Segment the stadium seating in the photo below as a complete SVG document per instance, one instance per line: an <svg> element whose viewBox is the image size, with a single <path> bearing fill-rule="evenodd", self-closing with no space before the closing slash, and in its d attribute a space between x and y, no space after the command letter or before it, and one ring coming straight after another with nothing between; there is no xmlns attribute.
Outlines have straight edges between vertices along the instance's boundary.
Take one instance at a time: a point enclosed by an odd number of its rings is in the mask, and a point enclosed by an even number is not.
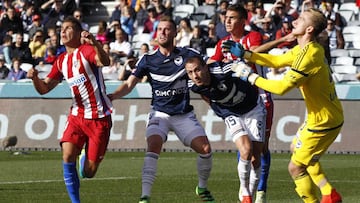
<svg viewBox="0 0 360 203"><path fill-rule="evenodd" d="M345 10L349 11L353 11L353 12L355 16L353 17L358 17L359 13L359 8L357 7L355 2L345 2L341 4L339 8L339 10L340 12Z"/></svg>
<svg viewBox="0 0 360 203"><path fill-rule="evenodd" d="M354 58L353 58L349 56L338 56L340 57L336 57L333 65L353 65L354 61Z"/></svg>
<svg viewBox="0 0 360 203"><path fill-rule="evenodd" d="M357 67L353 65L332 65L331 67L334 73L347 74L353 74L357 73Z"/></svg>

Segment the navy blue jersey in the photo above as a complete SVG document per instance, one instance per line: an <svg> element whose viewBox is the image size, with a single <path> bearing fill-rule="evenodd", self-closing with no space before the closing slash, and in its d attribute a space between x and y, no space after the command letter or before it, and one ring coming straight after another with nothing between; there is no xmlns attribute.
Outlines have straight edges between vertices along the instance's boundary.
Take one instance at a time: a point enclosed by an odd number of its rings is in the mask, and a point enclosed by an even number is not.
<svg viewBox="0 0 360 203"><path fill-rule="evenodd" d="M240 115L248 112L254 108L257 104L258 96L258 91L257 87L251 85L250 83L242 81L241 79L232 76L233 72L231 70L231 64L221 66L217 63L213 63L208 65L211 77L211 82L210 86L198 86L194 84L191 86L191 90L196 93L200 94L210 99L210 105L214 112L220 117L224 119L231 115Z"/></svg>
<svg viewBox="0 0 360 203"><path fill-rule="evenodd" d="M200 54L193 49L176 47L169 56L165 56L158 50L151 54L147 54L140 58L136 65L137 67L133 74L135 77L141 78L146 75L152 88L152 105L154 110L163 112L171 115L187 113L193 110L193 108L190 104L190 97L187 82L187 74L185 70L185 60L190 57L198 55Z"/></svg>

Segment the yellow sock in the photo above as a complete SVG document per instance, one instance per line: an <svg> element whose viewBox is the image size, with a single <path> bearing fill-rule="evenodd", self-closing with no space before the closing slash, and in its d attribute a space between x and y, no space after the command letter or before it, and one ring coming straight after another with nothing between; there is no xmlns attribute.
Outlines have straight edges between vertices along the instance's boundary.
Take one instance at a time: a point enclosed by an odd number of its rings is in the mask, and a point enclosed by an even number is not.
<svg viewBox="0 0 360 203"><path fill-rule="evenodd" d="M317 186L319 187L322 194L323 195L330 195L333 188L329 182L328 182L326 177L319 162L317 162L313 165L311 165L307 167L307 170L312 179Z"/></svg>
<svg viewBox="0 0 360 203"><path fill-rule="evenodd" d="M298 194L302 200L306 203L315 203L319 202L316 195L316 190L312 189L314 188L314 185L308 173L306 171L298 176L293 178L295 183L296 187L295 189Z"/></svg>

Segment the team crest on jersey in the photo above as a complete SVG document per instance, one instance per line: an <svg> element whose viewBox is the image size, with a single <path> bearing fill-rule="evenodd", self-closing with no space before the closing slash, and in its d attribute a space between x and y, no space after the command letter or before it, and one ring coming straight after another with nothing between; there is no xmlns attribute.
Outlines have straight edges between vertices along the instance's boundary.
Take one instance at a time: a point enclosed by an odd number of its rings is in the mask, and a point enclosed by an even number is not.
<svg viewBox="0 0 360 203"><path fill-rule="evenodd" d="M80 62L81 61L77 60L73 62L73 70L74 68L79 69L80 67Z"/></svg>
<svg viewBox="0 0 360 203"><path fill-rule="evenodd" d="M220 82L217 87L220 91L224 92L227 91L227 86L222 82Z"/></svg>
<svg viewBox="0 0 360 203"><path fill-rule="evenodd" d="M174 61L175 65L180 66L183 64L183 60L182 56L179 56L175 58Z"/></svg>

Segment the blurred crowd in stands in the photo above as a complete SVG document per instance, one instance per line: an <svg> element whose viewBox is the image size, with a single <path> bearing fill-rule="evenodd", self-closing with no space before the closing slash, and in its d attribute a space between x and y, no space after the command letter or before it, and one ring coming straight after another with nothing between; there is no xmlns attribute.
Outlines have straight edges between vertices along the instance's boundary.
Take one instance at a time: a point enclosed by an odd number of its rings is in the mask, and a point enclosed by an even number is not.
<svg viewBox="0 0 360 203"><path fill-rule="evenodd" d="M290 0L263 1L259 0L222 0L218 1L212 0L197 0L193 10L186 14L177 11L183 4L191 4L190 0L118 0L107 19L102 19L95 24L88 24L86 18L91 16L84 16L82 2L71 0L38 0L34 1L28 0L2 0L0 16L0 79L17 81L26 77L26 68L21 64L30 64L35 67L48 66L52 64L59 55L65 51L60 39L60 27L63 19L71 14L81 22L84 30L90 31L92 26L96 28L94 35L103 45L104 50L109 53L111 60L111 65L102 69L106 79L124 80L129 76L139 57L156 49L157 45L156 38L156 26L161 15L170 15L178 24L178 33L174 43L178 46L192 47L202 53L210 56L218 40L228 35L225 28L225 20L226 8L232 3L242 3L249 13L245 31L256 31L262 34L264 43L280 38L291 33L292 23L299 15L302 10L313 7L321 9L328 19L328 26L326 30L328 38L329 49L343 49L345 44L342 30L346 25L346 20L334 9L335 5L339 6L342 2L338 0L296 0L296 4ZM286 42L276 46L278 53L283 52L295 46L295 42ZM206 6L206 10L197 12L197 8ZM264 8L264 4L268 5L272 2L271 7ZM101 3L93 1L94 5Z"/></svg>

